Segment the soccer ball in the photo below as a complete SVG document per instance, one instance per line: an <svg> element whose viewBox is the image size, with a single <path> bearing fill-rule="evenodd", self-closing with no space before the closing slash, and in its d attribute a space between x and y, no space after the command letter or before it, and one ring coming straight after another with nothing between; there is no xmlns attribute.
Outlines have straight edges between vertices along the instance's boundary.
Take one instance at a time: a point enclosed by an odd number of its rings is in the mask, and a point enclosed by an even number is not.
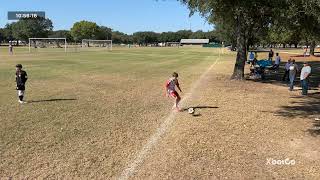
<svg viewBox="0 0 320 180"><path fill-rule="evenodd" d="M194 114L195 111L194 108L188 108L188 113L190 114Z"/></svg>

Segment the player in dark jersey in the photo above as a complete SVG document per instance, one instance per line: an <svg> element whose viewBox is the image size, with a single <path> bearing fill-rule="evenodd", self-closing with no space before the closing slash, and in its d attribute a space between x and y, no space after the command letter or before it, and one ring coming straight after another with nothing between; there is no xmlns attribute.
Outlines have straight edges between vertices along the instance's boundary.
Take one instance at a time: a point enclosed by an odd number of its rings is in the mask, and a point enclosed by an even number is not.
<svg viewBox="0 0 320 180"><path fill-rule="evenodd" d="M24 101L23 100L25 92L25 85L27 81L28 77L26 71L22 70L22 66L21 64L17 64L16 67L16 88L18 93L19 101L20 104L27 103Z"/></svg>

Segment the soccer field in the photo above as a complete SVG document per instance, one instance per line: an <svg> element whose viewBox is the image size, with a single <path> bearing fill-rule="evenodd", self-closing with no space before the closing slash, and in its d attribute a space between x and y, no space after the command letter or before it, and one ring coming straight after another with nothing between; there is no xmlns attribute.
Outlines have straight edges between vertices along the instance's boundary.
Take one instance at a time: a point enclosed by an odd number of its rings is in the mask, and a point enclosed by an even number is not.
<svg viewBox="0 0 320 180"><path fill-rule="evenodd" d="M220 49L188 48L116 48L112 51L81 52L73 53L29 53L23 48L16 48L13 56L8 55L6 48L1 48L0 55L0 125L0 174L4 177L38 178L95 177L114 177L119 174L131 159L133 154L140 150L142 146L158 127L166 116L170 113L173 101L164 96L164 83L174 71L179 73L182 90L187 93L190 87L201 75L220 55ZM26 100L30 103L22 105L18 103L15 88L15 67L16 63L22 63L29 76L26 89ZM225 59L233 54L224 54Z"/></svg>
<svg viewBox="0 0 320 180"><path fill-rule="evenodd" d="M286 85L279 82L230 81L230 76L233 70L235 54L221 49L201 48L114 48L113 51L28 53L26 48L15 48L15 55L9 56L6 48L0 48L0 178L31 179L191 179L219 179L223 178L258 179L289 177L293 179L319 179L319 139L306 133L313 124L309 121L319 116L318 89L311 90L311 98L301 98L299 88L289 94ZM193 117L186 112L172 113L173 100L164 96L164 84L174 70L178 72L183 98L182 108L195 107L199 116ZM15 66L18 62L23 64L29 76L27 84L26 100L30 103L19 105L15 89ZM295 160L295 166L277 166L267 163L271 160ZM313 56L310 60L316 70L319 59ZM282 56L285 61L291 55L283 53ZM298 62L306 60L299 57ZM261 58L268 55L261 53Z"/></svg>

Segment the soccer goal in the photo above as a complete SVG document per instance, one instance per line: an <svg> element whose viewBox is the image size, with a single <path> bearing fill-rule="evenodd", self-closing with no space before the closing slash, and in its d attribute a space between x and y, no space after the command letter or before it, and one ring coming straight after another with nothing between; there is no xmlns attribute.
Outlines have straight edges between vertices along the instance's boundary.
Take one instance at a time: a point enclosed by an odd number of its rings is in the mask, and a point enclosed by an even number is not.
<svg viewBox="0 0 320 180"><path fill-rule="evenodd" d="M103 49L112 50L112 40L97 40L87 39L83 39L82 42L82 46L81 44L82 49L91 50L96 50Z"/></svg>
<svg viewBox="0 0 320 180"><path fill-rule="evenodd" d="M67 42L66 38L29 38L29 52L56 52L58 51L67 52Z"/></svg>

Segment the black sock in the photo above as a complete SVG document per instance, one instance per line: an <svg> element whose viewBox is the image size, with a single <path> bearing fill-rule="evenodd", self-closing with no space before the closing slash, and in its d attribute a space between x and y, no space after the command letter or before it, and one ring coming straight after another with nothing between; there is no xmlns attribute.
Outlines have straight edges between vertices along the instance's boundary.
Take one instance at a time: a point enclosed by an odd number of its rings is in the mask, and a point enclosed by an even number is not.
<svg viewBox="0 0 320 180"><path fill-rule="evenodd" d="M19 100L22 101L23 101L23 96L19 96Z"/></svg>

